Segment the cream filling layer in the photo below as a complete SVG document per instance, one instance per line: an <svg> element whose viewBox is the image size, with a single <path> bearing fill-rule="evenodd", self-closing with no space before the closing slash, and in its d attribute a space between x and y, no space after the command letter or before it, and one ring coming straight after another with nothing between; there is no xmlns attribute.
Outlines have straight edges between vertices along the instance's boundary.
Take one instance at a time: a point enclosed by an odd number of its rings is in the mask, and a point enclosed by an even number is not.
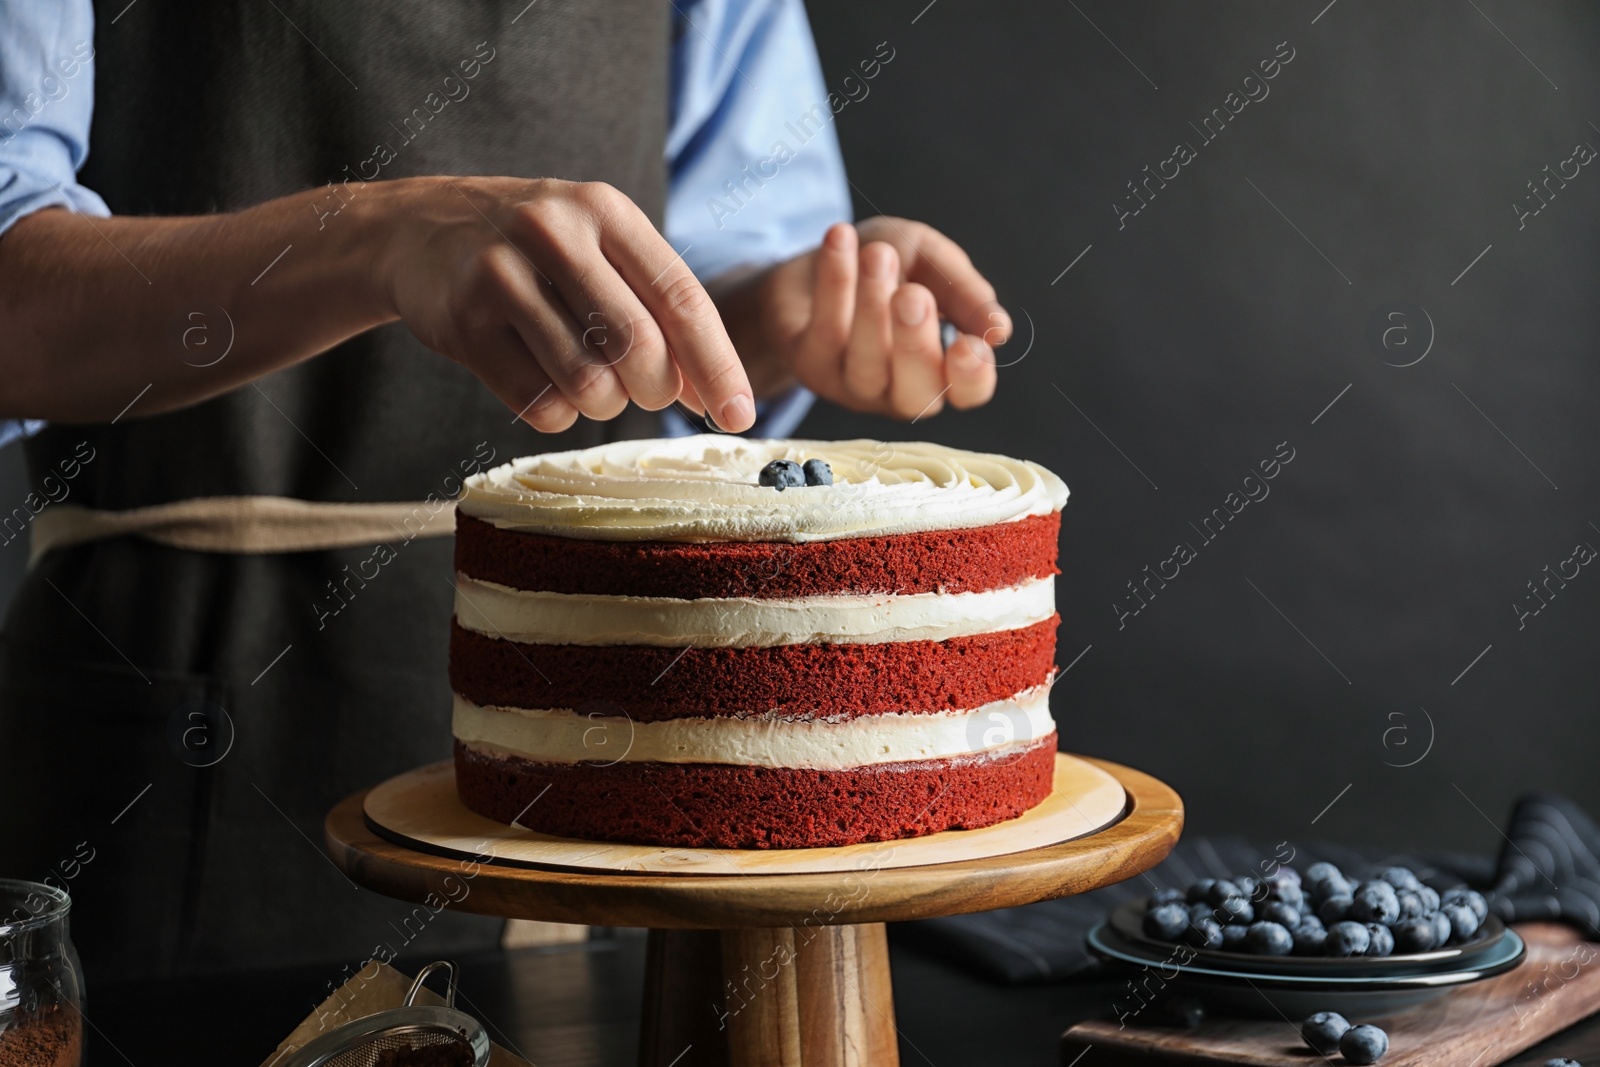
<svg viewBox="0 0 1600 1067"><path fill-rule="evenodd" d="M1017 629L1048 619L1054 612L1054 579L1047 577L1004 588L977 592L816 596L788 599L724 598L686 599L575 594L520 590L457 573L456 620L466 629L517 642L543 644L761 647L805 643L877 643L950 638Z"/></svg>
<svg viewBox="0 0 1600 1067"><path fill-rule="evenodd" d="M507 753L540 762L603 766L623 762L703 763L782 768L845 770L868 765L1000 754L1045 739L1056 729L1048 707L1049 686L1040 686L975 709L924 714L899 713L860 717L842 722L788 721L772 716L696 718L637 723L626 717L561 709L529 709L479 706L455 695L452 732L457 740L476 748Z"/></svg>
<svg viewBox="0 0 1600 1067"><path fill-rule="evenodd" d="M458 504L461 511L502 528L583 539L622 541L815 541L987 526L1062 509L1069 491L1057 476L1035 463L919 442L755 440L716 434L670 439L616 442L594 448L526 457L470 477ZM827 461L833 473L833 485L790 488L781 492L757 484L761 468L776 459Z"/></svg>

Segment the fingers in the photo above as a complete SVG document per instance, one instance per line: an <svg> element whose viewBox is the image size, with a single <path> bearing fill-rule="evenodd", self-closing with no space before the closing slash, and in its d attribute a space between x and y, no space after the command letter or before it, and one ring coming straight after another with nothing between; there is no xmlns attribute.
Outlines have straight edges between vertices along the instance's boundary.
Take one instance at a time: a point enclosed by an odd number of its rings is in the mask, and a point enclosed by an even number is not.
<svg viewBox="0 0 1600 1067"><path fill-rule="evenodd" d="M848 392L860 401L870 403L884 396L890 385L890 355L895 341L890 304L899 283L899 256L893 247L883 242L871 242L862 248L860 254L860 274L856 286L854 314L849 340L844 356L844 383Z"/></svg>
<svg viewBox="0 0 1600 1067"><path fill-rule="evenodd" d="M684 381L680 393L679 402L692 413L698 416L704 416L705 406L690 382Z"/></svg>
<svg viewBox="0 0 1600 1067"><path fill-rule="evenodd" d="M613 371L627 397L646 410L654 411L668 406L679 397L683 380L660 328L638 298L595 247L578 245L569 268L556 274L556 282L570 310L584 309L576 318L582 328L580 358Z"/></svg>
<svg viewBox="0 0 1600 1067"><path fill-rule="evenodd" d="M998 375L994 355L987 347L971 336L962 335L945 354L944 369L949 388L946 399L956 409L967 409L983 405L991 399L996 388Z"/></svg>
<svg viewBox="0 0 1600 1067"><path fill-rule="evenodd" d="M595 208L600 221L600 249L658 326L683 378L692 384L717 426L736 433L750 428L756 420L752 388L710 296L683 261L632 202L612 189Z"/></svg>
<svg viewBox="0 0 1600 1067"><path fill-rule="evenodd" d="M640 299L601 252L595 235L606 225L631 225L644 217L620 193L606 186L572 185L571 196L584 210L576 212L546 211L524 217L522 234L540 264L538 293L548 297L554 289L578 329L578 348L551 353L558 363L549 369L558 386L586 414L600 419L618 414L629 398L647 410L657 410L674 402L682 382L659 327ZM632 211L617 211L617 203L624 204Z"/></svg>
<svg viewBox="0 0 1600 1067"><path fill-rule="evenodd" d="M630 396L616 370L593 358L585 348L583 332L550 285L543 283L530 261L515 262L509 254L500 256L500 268L492 273L498 296L513 329L564 400L582 414L601 420L613 418L625 408Z"/></svg>
<svg viewBox="0 0 1600 1067"><path fill-rule="evenodd" d="M829 228L818 250L815 264L812 295L811 318L795 361L797 373L835 378L842 374L843 355L850 340L858 280L859 239L855 228L847 223L839 223Z"/></svg>
<svg viewBox="0 0 1600 1067"><path fill-rule="evenodd" d="M946 389L945 356L940 347L938 318L932 294L922 285L910 283L899 287L891 299L894 326L892 360L889 391L889 405L894 414L901 418L914 420L942 409Z"/></svg>
<svg viewBox="0 0 1600 1067"><path fill-rule="evenodd" d="M920 282L934 292L946 317L965 333L980 337L991 349L1010 339L1013 327L1011 317L997 301L995 289L974 266L965 251L952 240L930 226L916 226L917 257L906 265L909 280Z"/></svg>
<svg viewBox="0 0 1600 1067"><path fill-rule="evenodd" d="M579 412L562 394L544 372L517 332L507 325L501 330L479 335L474 341L472 363L474 371L519 419L541 432L552 433L567 429L577 420Z"/></svg>

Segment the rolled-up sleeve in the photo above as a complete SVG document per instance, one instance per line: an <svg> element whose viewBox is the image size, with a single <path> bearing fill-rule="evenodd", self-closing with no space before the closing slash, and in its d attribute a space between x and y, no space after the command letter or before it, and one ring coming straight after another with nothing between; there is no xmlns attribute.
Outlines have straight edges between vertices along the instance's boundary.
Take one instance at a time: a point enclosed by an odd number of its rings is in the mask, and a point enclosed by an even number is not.
<svg viewBox="0 0 1600 1067"><path fill-rule="evenodd" d="M59 207L103 217L111 213L98 195L77 183L75 175L87 156L94 92L94 17L90 0L0 0L0 235L19 219L45 207Z"/></svg>
<svg viewBox="0 0 1600 1067"><path fill-rule="evenodd" d="M54 206L101 217L111 214L99 195L77 183L76 173L86 160L94 94L94 21L91 0L0 0L0 241L16 221L38 210ZM46 424L40 420L0 418L0 447L37 432Z"/></svg>

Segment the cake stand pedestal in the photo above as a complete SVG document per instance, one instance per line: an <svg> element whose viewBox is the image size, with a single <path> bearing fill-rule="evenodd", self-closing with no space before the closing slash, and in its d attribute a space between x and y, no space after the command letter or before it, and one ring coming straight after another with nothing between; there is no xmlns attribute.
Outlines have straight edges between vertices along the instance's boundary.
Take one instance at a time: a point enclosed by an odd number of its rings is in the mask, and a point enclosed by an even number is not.
<svg viewBox="0 0 1600 1067"><path fill-rule="evenodd" d="M387 896L499 917L650 928L639 1062L644 1067L892 1067L899 1063L885 923L996 909L1081 893L1132 877L1161 861L1176 842L1184 819L1181 801L1172 789L1151 776L1113 763L1059 758L1097 769L1120 783L1127 799L1119 818L1084 836L1000 855L923 865L802 873L648 873L479 861L410 840L395 840L366 814L367 790L341 801L327 816L324 835L332 859L352 880ZM959 835L1000 834L1000 826Z"/></svg>

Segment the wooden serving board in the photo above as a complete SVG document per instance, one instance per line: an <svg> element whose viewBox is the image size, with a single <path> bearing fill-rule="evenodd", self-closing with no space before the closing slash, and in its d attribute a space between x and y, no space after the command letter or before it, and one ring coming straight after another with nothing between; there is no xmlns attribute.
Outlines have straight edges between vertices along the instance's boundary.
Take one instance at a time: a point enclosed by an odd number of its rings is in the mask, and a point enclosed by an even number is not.
<svg viewBox="0 0 1600 1067"><path fill-rule="evenodd" d="M1568 926L1531 922L1514 927L1527 943L1527 956L1517 969L1465 987L1391 1018L1350 1020L1379 1025L1390 1035L1390 1051L1382 1060L1383 1067L1488 1067L1502 1062L1600 1010L1600 943L1585 941ZM1119 1031L1116 1021L1093 1020L1075 1025L1062 1035L1061 1064L1088 1067L1240 1064L1261 1067L1301 1067L1320 1062L1344 1063L1340 1056L1325 1062L1299 1039L1298 1021L1216 1018L1189 1032L1169 1027L1131 1025Z"/></svg>
<svg viewBox="0 0 1600 1067"><path fill-rule="evenodd" d="M467 857L498 864L589 871L695 875L840 873L922 866L1009 855L1073 840L1118 822L1127 807L1127 794L1114 776L1087 761L1058 752L1052 793L1039 805L1017 818L979 830L949 831L913 839L830 848L783 850L688 849L587 841L555 837L495 822L466 809L457 796L451 762L430 765L389 780L366 794L363 809L368 822L386 838L439 854Z"/></svg>

